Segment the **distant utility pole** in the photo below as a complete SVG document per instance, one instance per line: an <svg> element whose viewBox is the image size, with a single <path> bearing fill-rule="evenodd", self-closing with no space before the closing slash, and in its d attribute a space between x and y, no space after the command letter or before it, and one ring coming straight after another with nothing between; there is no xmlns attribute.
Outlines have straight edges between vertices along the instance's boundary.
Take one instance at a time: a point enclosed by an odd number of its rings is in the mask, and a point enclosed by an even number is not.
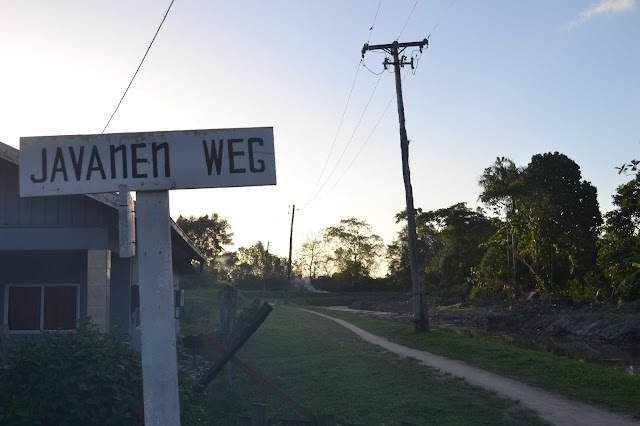
<svg viewBox="0 0 640 426"><path fill-rule="evenodd" d="M268 241L265 258L265 262L263 270L263 287L262 296L263 300L265 298L266 288L266 277L268 265L269 248L270 242L271 241Z"/></svg>
<svg viewBox="0 0 640 426"><path fill-rule="evenodd" d="M285 294L284 303L287 304L289 303L289 292L291 284L291 280L292 258L292 242L293 228L295 213L295 203L292 208L292 215L290 235L289 257L288 261L287 278L287 285L285 290Z"/></svg>
<svg viewBox="0 0 640 426"><path fill-rule="evenodd" d="M399 120L403 175L405 188L408 225L408 242L410 259L413 295L414 322L416 330L429 330L429 324L426 300L426 294L420 290L416 238L415 215L409 165L409 143L405 127L405 120L401 81L400 68L409 64L413 67L413 58L408 63L404 54L400 59L399 55L408 47L418 47L422 53L423 46L428 46L428 39L419 42L399 43L397 40L390 44L382 45L364 45L362 51L363 58L367 50L383 50L393 56L393 62L389 63L386 56L384 62L385 70L389 64L395 66L395 77Z"/></svg>

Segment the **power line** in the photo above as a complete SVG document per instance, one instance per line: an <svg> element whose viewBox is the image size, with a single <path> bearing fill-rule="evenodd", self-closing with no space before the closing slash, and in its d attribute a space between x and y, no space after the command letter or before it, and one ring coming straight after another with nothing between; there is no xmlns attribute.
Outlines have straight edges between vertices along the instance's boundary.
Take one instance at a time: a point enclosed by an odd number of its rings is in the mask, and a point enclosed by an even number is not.
<svg viewBox="0 0 640 426"><path fill-rule="evenodd" d="M371 36L378 14L382 1L383 0L380 0L374 18L373 22L370 28L370 31L369 36L367 41L367 45L369 43Z"/></svg>
<svg viewBox="0 0 640 426"><path fill-rule="evenodd" d="M374 126L372 131L367 138L354 158L336 182L327 192L331 192L338 184L346 174L352 165L356 160L358 158L364 147L369 141L386 112L396 95L394 95L388 103L380 117ZM442 21L455 0L451 0L448 6L442 14L432 30L427 37L428 40L435 30ZM421 52L415 56L416 64L411 71L414 76L422 53ZM403 28L398 37L402 34L419 0L417 0L407 19ZM409 70L407 70L402 78L403 83L408 74ZM363 61L363 65L372 73L378 75L378 74L369 69Z"/></svg>
<svg viewBox="0 0 640 426"><path fill-rule="evenodd" d="M342 124L346 111L355 83L355 78L350 92L348 101L342 116L339 127L331 147L329 155L324 163L322 171L315 185L311 196L308 201L301 207L304 208L314 200L322 191L337 168L356 132L365 114L377 87L384 70L378 73L370 69L362 59L360 62L370 73L380 76L376 84L363 113L360 118L352 135L332 170L329 174L320 188L318 186L321 180L336 142L339 130ZM364 147L368 142L391 103L395 96L390 101L369 135L354 158L347 167L340 177L327 192L331 192L338 184L355 161ZM416 0L397 38L400 38L409 22L420 0ZM370 28L369 38L365 45L366 47L369 43L381 4L382 0L380 0L372 26ZM452 0L440 18L430 35L442 20L451 6L454 0ZM403 82L408 73L408 70L402 78Z"/></svg>
<svg viewBox="0 0 640 426"><path fill-rule="evenodd" d="M337 161L334 167L327 177L324 183L317 192L320 193L324 187L328 182L335 171L340 162L353 139L357 130L359 127L371 101L375 93L379 83L382 77L382 73L381 73L371 94L363 112L358 122L355 127L353 132L344 149Z"/></svg>
<svg viewBox="0 0 640 426"><path fill-rule="evenodd" d="M451 7L455 0L451 0L451 1L432 30L427 37L428 40L432 34L435 30L439 24L440 24L444 17L447 13L450 7Z"/></svg>
<svg viewBox="0 0 640 426"><path fill-rule="evenodd" d="M335 171L353 138L358 127L364 116L375 91L380 80L379 78L366 106L365 105L365 110L360 118L352 135L333 169L318 192L320 193ZM395 97L395 95L387 105L384 111L370 134L367 138L354 158L337 181L327 192L330 192L340 181L358 157L360 153L370 138ZM402 29L397 38L399 39L406 27L419 1L417 0L414 5L408 16ZM363 59L361 62L366 69L373 74L381 76L383 74L384 70L379 73L372 71L365 63ZM403 80L408 75L408 70L402 79ZM312 198L305 205L305 206L311 202L314 197L313 195ZM369 43L369 40L365 45L366 47ZM373 25L370 30L372 31ZM379 9L380 4L378 6Z"/></svg>
<svg viewBox="0 0 640 426"><path fill-rule="evenodd" d="M371 74L378 75L378 76L385 72L384 68L382 71L378 72L376 72L372 70L368 67L364 61L362 63L363 67L367 69Z"/></svg>
<svg viewBox="0 0 640 426"><path fill-rule="evenodd" d="M379 82L380 78L376 84L363 113L360 118L353 133L341 155L334 167L332 171L318 190L318 186L321 180L333 150L348 107L349 103L357 77L359 71L356 72L345 108L344 110L335 136L328 155L323 166L321 173L315 185L310 197L302 207L304 209L322 190L329 180L331 176L335 171L351 141L367 109ZM374 18L370 31L368 40L366 44L368 45L375 25L382 0L380 0ZM362 58L358 65L358 70L359 70L361 64L370 72L375 75L381 76L384 72L384 70L378 73L370 69L364 62L364 58ZM419 0L416 1L398 37L399 38L404 31L417 5Z"/></svg>
<svg viewBox="0 0 640 426"><path fill-rule="evenodd" d="M415 9L419 1L420 0L416 0L416 1L405 23L401 31L397 37L396 36L396 40L399 40L400 37L404 31Z"/></svg>
<svg viewBox="0 0 640 426"><path fill-rule="evenodd" d="M368 136L365 141L361 146L359 150L354 158L336 182L327 192L328 193L332 191L338 184L346 174L358 157L373 135L379 124L386 113L389 107L393 101L396 97L396 94L394 93L378 120L374 126L371 132ZM402 78L403 82L410 70L407 70Z"/></svg>
<svg viewBox="0 0 640 426"><path fill-rule="evenodd" d="M377 74L372 71L363 63L363 59L361 59L358 64L351 87L346 104L341 117L340 122L330 149L321 172L311 193L311 198L305 204L303 208L313 199L314 195L323 176L325 170L334 148L350 101L360 68L360 64L363 64L371 73ZM382 0L380 0L371 26L369 30L368 43L371 37L377 18L381 6Z"/></svg>
<svg viewBox="0 0 640 426"><path fill-rule="evenodd" d="M334 137L334 139L320 174L312 192L312 198L321 180L325 170L330 157L334 148L336 142L348 107L355 85L360 68L360 64L362 63L362 58L358 64L356 71L348 97L347 101L340 120L338 128Z"/></svg>
<svg viewBox="0 0 640 426"><path fill-rule="evenodd" d="M374 126L371 132L362 145L356 155L345 170L340 177L335 183L327 192L331 192L338 184L346 174L350 168L357 159L364 148L367 144L374 133L389 107L396 97L395 93L388 103L380 117ZM428 39L442 21L455 0L451 0L448 6L443 13L427 38ZM416 61L416 65L411 71L414 76L421 56L422 52L421 52L415 56ZM409 72L408 69L402 78L403 83ZM363 61L363 65L372 73L378 75L378 74L369 69ZM413 8L407 21L407 23L413 12Z"/></svg>
<svg viewBox="0 0 640 426"><path fill-rule="evenodd" d="M163 24L166 19L174 1L172 0L155 34L144 55L138 67L133 76L120 100L115 109L104 128L102 132L103 134L107 128L122 102L125 97L135 78L147 56L153 43L155 40Z"/></svg>

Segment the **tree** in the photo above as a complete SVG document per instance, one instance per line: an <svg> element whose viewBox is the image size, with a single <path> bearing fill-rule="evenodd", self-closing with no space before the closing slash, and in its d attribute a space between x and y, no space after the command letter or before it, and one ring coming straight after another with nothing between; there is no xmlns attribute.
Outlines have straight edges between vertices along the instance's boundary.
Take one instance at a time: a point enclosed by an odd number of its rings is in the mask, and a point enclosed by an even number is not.
<svg viewBox="0 0 640 426"><path fill-rule="evenodd" d="M485 169L478 183L483 189L479 197L482 202L496 210L500 214L504 213L506 220L503 224L505 226L497 232L505 234L507 239L511 241L510 254L507 248L507 264L512 258L512 285L516 285L517 281L517 242L516 231L512 225L514 219L516 214L516 202L523 194L524 185L523 174L523 169L517 167L513 161L505 157L498 157L493 165Z"/></svg>
<svg viewBox="0 0 640 426"><path fill-rule="evenodd" d="M224 250L223 246L233 244L232 239L233 233L229 224L226 219L219 217L218 213L214 213L210 216L206 215L196 218L192 216L187 217L179 216L176 222L177 224L203 253L207 258L210 261L218 257Z"/></svg>
<svg viewBox="0 0 640 426"><path fill-rule="evenodd" d="M361 277L370 277L372 273L377 270L379 258L384 247L382 238L372 232L371 226L364 220L359 220L355 218L342 219L337 227L330 227L326 229L326 234L329 238L333 246L334 262L340 274L351 277L351 284L355 289L357 281Z"/></svg>
<svg viewBox="0 0 640 426"><path fill-rule="evenodd" d="M606 221L603 227L603 236L598 245L598 265L602 268L604 275L610 283L607 296L618 293L623 300L633 300L640 297L637 275L633 275L638 269L633 265L639 262L633 259L640 257L640 176L636 175L632 180L623 185L619 186L613 198L615 209L605 214Z"/></svg>
<svg viewBox="0 0 640 426"><path fill-rule="evenodd" d="M487 249L480 245L488 240L497 230L489 219L485 216L481 210L470 210L465 203L458 203L451 207L421 214L419 220L425 223L434 223L442 224L440 233L441 249L437 267L440 277L439 289L442 291L447 289L454 290L458 287L458 293L466 293L466 284L469 280L471 268L480 262Z"/></svg>
<svg viewBox="0 0 640 426"><path fill-rule="evenodd" d="M602 219L597 200L597 190L589 182L582 180L579 166L565 155L557 152L534 155L525 172L526 199L523 204L523 220L528 232L523 235L524 250L530 255L534 272L540 279L542 290L559 289L566 288L569 279L581 279L592 269L596 261L596 252L595 248Z"/></svg>
<svg viewBox="0 0 640 426"><path fill-rule="evenodd" d="M300 247L298 251L298 258L296 262L299 265L301 276L308 276L310 280L314 280L319 274L324 275L328 275L328 264L330 259L328 249L328 236L323 232L309 235L305 241Z"/></svg>
<svg viewBox="0 0 640 426"><path fill-rule="evenodd" d="M240 247L237 252L237 260L231 271L231 276L236 283L243 286L257 289L262 287L265 280L272 289L274 282L280 288L286 277L286 271L287 259L271 253L267 256L264 244L259 241L249 247Z"/></svg>
<svg viewBox="0 0 640 426"><path fill-rule="evenodd" d="M480 262L487 248L481 246L497 229L481 210L471 210L462 202L450 207L433 211L424 212L420 209L416 209L416 226L418 241L418 255L422 275L421 280L432 293L466 295L468 291L467 283L470 277L471 269ZM410 282L409 268L406 252L406 245L402 247L402 242L406 240L406 225L398 234L396 240L387 247L389 266L388 273L393 282L397 283L399 278L405 282ZM403 211L396 215L397 222L406 221L406 213Z"/></svg>
<svg viewBox="0 0 640 426"><path fill-rule="evenodd" d="M596 190L589 182L582 180L579 166L565 155L557 152L534 155L527 167L519 171L509 160L500 159L486 171L479 183L485 188L480 198L489 205L500 203L507 207L507 219L505 224L491 240L489 250L491 262L487 259L475 270L474 281L490 288L490 284L482 281L505 269L495 263L499 258L494 251L504 246L499 242L511 233L513 243L517 235L518 243L511 246L515 266L521 265L526 269L518 272L518 282L511 280L509 293L514 295L533 290L543 292L567 289L570 281L583 280L587 274L592 273L596 258L595 245L602 220L597 201Z"/></svg>

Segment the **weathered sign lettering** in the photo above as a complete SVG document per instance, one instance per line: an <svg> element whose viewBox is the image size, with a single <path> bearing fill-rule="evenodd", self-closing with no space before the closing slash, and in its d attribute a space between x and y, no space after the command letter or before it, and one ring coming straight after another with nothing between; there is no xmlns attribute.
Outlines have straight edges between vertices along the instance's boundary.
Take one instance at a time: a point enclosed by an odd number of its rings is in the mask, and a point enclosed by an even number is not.
<svg viewBox="0 0 640 426"><path fill-rule="evenodd" d="M20 196L32 196L110 192L117 192L120 185L125 185L131 190L138 191L189 188L276 185L275 159L272 128L243 128L234 129L202 130L74 136L23 137L20 141Z"/></svg>

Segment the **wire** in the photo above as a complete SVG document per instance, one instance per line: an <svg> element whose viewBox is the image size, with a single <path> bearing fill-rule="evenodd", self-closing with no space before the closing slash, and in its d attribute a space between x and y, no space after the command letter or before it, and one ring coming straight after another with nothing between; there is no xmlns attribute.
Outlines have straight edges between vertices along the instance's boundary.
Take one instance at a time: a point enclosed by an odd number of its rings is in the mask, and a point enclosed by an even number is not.
<svg viewBox="0 0 640 426"><path fill-rule="evenodd" d="M415 9L419 1L420 0L416 0L416 1L405 23L400 33L397 37L396 40L399 40L400 37L404 31Z"/></svg>
<svg viewBox="0 0 640 426"><path fill-rule="evenodd" d="M412 75L414 75L416 74L419 63L419 61L422 55L422 52L417 50L414 50L411 54L412 61L415 57L415 66L412 66L411 69Z"/></svg>
<svg viewBox="0 0 640 426"><path fill-rule="evenodd" d="M383 67L383 70L379 72L377 72L368 67L368 64L367 66L364 56L362 59L362 64L371 74L378 75L386 70ZM385 52L378 50L374 50L372 51L368 51L371 53L381 55L386 57L387 54Z"/></svg>
<svg viewBox="0 0 640 426"><path fill-rule="evenodd" d="M156 38L162 26L166 19L171 8L173 4L174 0L172 0L155 34L144 55L138 67L133 76L120 100L115 109L104 128L102 132L103 133L105 132L115 114L119 108L126 95L148 54L152 45Z"/></svg>
<svg viewBox="0 0 640 426"><path fill-rule="evenodd" d="M379 124L386 113L392 102L397 96L395 93L391 98L375 125L363 144L361 146L359 150L354 158L336 182L327 192L328 193L332 191L338 184L346 174L352 165L356 160L373 135ZM407 77L409 70L407 70L402 78L402 82Z"/></svg>
<svg viewBox="0 0 640 426"><path fill-rule="evenodd" d="M352 134L345 147L332 170L329 174L325 181L318 191L319 194L328 182L338 166L346 151L353 139L357 130L359 127L371 101L375 93L379 83L382 77L382 72L379 76L375 86L362 114L359 120L356 125Z"/></svg>
<svg viewBox="0 0 640 426"><path fill-rule="evenodd" d="M367 42L367 44L369 44L372 33L378 14L382 1L383 0L380 0L374 18L373 22L370 28L370 31L369 36Z"/></svg>
<svg viewBox="0 0 640 426"><path fill-rule="evenodd" d="M445 10L436 24L430 33L427 37L427 39L429 39L431 35L435 30L439 24L440 24L444 17L447 13L450 7L451 7L455 0L451 0L451 1L448 6Z"/></svg>
<svg viewBox="0 0 640 426"><path fill-rule="evenodd" d="M384 70L378 73L372 70L361 59L360 63L371 73L380 76L360 118L348 142L332 170L329 174L320 188L318 187L323 175L337 139L338 133L336 133L329 155L326 160L319 178L315 186L311 196L302 207L303 209L316 198L326 185L337 168L353 138L363 118L372 99ZM396 95L395 95L388 104L380 118L354 158L335 184L329 189L328 193L334 188L350 168L355 161L366 144L373 134L379 123ZM410 13L405 22L403 27L396 40L402 35L416 8L419 0L416 0ZM371 27L367 44L369 43L371 36L378 14L382 0L380 0L373 23ZM454 0L452 0L436 25L438 25L450 7ZM338 132L342 124L347 107L346 105L341 119ZM402 79L403 81L408 74L408 69ZM351 90L352 91L355 84L355 77ZM351 91L347 103L348 106L351 95ZM417 56L416 61L421 57Z"/></svg>
<svg viewBox="0 0 640 426"><path fill-rule="evenodd" d="M358 64L356 71L348 97L347 101L344 108L340 122L328 155L323 166L321 173L316 183L312 192L312 198L322 178L328 162L333 150L345 116L355 85L360 68L360 64L364 61L361 59Z"/></svg>
<svg viewBox="0 0 640 426"><path fill-rule="evenodd" d="M360 68L360 64L364 64L363 57L359 62L356 71L348 97L348 98L343 111L338 128L335 135L328 155L325 161L321 172L311 193L311 198L303 205L303 209L314 197L317 189L320 182L321 181L334 148L342 125L344 120L345 115L348 108L349 104L357 78ZM367 41L367 45L369 43L375 24L381 6L382 0L380 0L371 26L369 32L369 36ZM364 66L370 71L368 67Z"/></svg>
<svg viewBox="0 0 640 426"><path fill-rule="evenodd" d="M367 63L362 62L363 67L364 67L371 73L375 75L382 75L380 74L384 73L385 69L379 72L376 72L370 69L366 64Z"/></svg>

